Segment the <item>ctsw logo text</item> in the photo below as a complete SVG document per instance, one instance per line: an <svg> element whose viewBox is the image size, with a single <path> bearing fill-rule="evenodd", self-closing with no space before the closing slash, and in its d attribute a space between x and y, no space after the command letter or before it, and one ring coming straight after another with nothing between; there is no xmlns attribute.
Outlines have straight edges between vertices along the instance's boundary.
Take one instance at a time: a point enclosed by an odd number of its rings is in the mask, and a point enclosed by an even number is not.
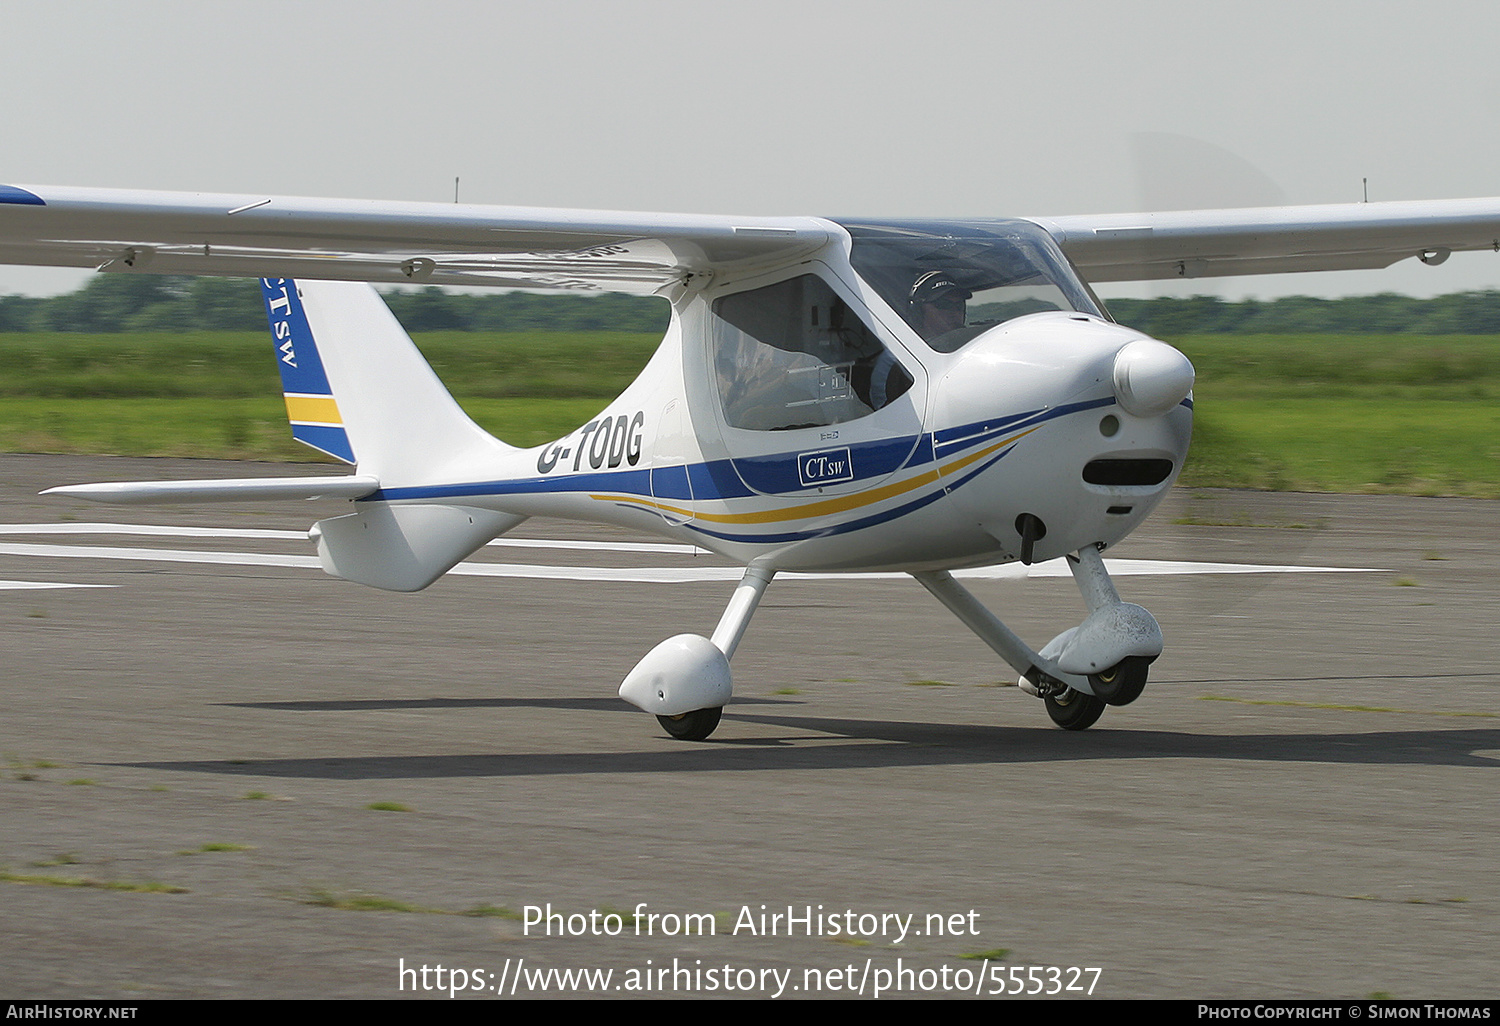
<svg viewBox="0 0 1500 1026"><path fill-rule="evenodd" d="M292 336L292 326L289 319L291 304L288 279L261 279L268 309L271 316L273 337L281 354L280 360L293 368L297 367L296 356Z"/></svg>
<svg viewBox="0 0 1500 1026"><path fill-rule="evenodd" d="M849 481L854 478L850 448L845 447L798 454L797 462L800 484L805 487Z"/></svg>

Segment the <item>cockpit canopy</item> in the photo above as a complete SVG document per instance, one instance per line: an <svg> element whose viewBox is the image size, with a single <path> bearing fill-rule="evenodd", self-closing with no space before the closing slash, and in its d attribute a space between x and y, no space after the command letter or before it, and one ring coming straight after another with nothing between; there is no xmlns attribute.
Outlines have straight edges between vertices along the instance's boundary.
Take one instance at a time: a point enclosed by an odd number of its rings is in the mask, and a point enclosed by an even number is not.
<svg viewBox="0 0 1500 1026"><path fill-rule="evenodd" d="M1047 310L1076 311L1107 319L1102 307L1043 228L1025 220L996 220L977 222L903 221L882 223L839 221L852 237L851 262L856 272L937 352L953 352L994 325L1016 317Z"/></svg>

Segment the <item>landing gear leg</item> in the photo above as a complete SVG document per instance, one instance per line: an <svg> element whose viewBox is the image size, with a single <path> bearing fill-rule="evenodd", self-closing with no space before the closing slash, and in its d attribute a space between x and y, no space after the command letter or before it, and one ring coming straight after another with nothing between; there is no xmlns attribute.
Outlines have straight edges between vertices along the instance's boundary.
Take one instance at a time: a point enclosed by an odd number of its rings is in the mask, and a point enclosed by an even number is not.
<svg viewBox="0 0 1500 1026"><path fill-rule="evenodd" d="M726 660L731 659L766 589L775 575L775 571L753 565L748 566L710 640L723 653Z"/></svg>
<svg viewBox="0 0 1500 1026"><path fill-rule="evenodd" d="M1029 680L1043 665L1049 663L1027 645L946 571L913 572L913 577L941 602L1006 662Z"/></svg>
<svg viewBox="0 0 1500 1026"><path fill-rule="evenodd" d="M1066 730L1083 730L1095 723L1107 705L1126 705L1139 697L1146 682L1149 664L1162 652L1161 631L1154 618L1142 607L1120 601L1097 548L1091 544L1067 558L1069 566L1090 613L1082 624L1061 634L1036 653L946 572L919 572L912 575L1020 674L1020 688L1044 700L1051 720Z"/></svg>
<svg viewBox="0 0 1500 1026"><path fill-rule="evenodd" d="M659 644L626 677L619 690L620 696L643 710L656 715L661 726L675 739L697 741L706 740L719 725L723 706L733 694L729 661L743 636L758 604L776 571L753 565L748 566L710 640L694 634L678 635Z"/></svg>
<svg viewBox="0 0 1500 1026"><path fill-rule="evenodd" d="M913 577L941 602L1021 675L1021 687L1029 693L1045 699L1049 714L1056 724L1070 730L1082 730L1093 724L1103 712L1104 702L1092 695L1090 681L1085 677L1064 673L1049 655L1035 652L946 571L913 573Z"/></svg>

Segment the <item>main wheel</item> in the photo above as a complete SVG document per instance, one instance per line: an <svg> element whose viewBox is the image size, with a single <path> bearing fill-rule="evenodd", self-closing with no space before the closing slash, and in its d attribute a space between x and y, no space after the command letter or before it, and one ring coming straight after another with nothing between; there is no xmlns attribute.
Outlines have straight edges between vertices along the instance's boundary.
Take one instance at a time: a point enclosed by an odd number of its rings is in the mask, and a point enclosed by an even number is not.
<svg viewBox="0 0 1500 1026"><path fill-rule="evenodd" d="M713 732L720 722L722 707L714 707L692 711L676 716L657 715L657 719L665 731L675 739L690 741L705 741Z"/></svg>
<svg viewBox="0 0 1500 1026"><path fill-rule="evenodd" d="M1047 695L1044 700L1049 715L1053 722L1064 729L1077 731L1086 729L1095 723L1103 713L1106 704L1100 698L1069 688L1059 696Z"/></svg>
<svg viewBox="0 0 1500 1026"><path fill-rule="evenodd" d="M1136 700L1141 694L1146 684L1151 660L1145 657L1127 657L1115 666L1098 674L1089 675L1089 682L1096 696L1108 705L1123 706Z"/></svg>

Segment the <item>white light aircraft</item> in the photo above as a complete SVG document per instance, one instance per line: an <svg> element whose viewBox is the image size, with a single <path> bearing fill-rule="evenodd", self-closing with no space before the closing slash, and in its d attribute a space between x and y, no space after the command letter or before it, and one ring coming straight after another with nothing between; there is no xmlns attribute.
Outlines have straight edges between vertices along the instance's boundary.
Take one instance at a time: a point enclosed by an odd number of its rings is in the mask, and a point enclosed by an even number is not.
<svg viewBox="0 0 1500 1026"><path fill-rule="evenodd" d="M1194 369L1176 349L1114 322L1085 282L1383 267L1410 256L1436 266L1455 250L1500 249L1500 199L960 221L731 217L0 186L0 261L143 272L261 277L294 437L357 468L350 477L96 484L51 489L49 493L123 503L347 497L356 512L316 523L309 533L329 574L383 589L424 589L480 546L536 515L645 529L726 555L747 567L710 639L683 633L654 647L625 678L619 692L682 740L708 738L732 694L729 661L777 571L906 571L1010 664L1059 726L1078 731L1139 696L1163 638L1150 613L1119 598L1099 554L1143 522L1178 477L1189 446ZM617 291L666 297L673 313L660 348L627 391L586 424L550 444L518 450L485 433L460 410L368 282ZM1035 651L952 578L953 569L1066 557L1089 613Z"/></svg>

